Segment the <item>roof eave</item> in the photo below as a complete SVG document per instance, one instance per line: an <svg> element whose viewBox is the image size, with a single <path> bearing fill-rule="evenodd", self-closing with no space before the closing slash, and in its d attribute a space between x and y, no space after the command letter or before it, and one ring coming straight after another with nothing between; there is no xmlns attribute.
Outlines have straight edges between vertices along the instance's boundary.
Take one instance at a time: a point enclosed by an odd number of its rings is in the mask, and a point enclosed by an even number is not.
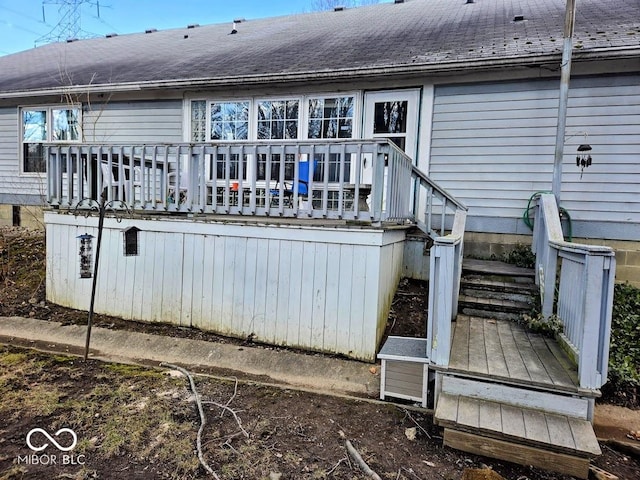
<svg viewBox="0 0 640 480"><path fill-rule="evenodd" d="M382 78L398 75L424 75L465 73L512 67L531 67L560 62L561 58L560 52L550 54L535 54L471 60L467 59L405 65L393 65L335 70L298 72L285 74L280 73L188 79L175 79L155 81L113 83L105 84L78 85L0 93L0 99L5 99L61 95L93 94L150 90L207 88L242 85L243 86L287 83L333 81L345 81L366 78ZM640 57L640 46L612 48L608 47L585 50L574 50L573 57L574 61L623 59Z"/></svg>

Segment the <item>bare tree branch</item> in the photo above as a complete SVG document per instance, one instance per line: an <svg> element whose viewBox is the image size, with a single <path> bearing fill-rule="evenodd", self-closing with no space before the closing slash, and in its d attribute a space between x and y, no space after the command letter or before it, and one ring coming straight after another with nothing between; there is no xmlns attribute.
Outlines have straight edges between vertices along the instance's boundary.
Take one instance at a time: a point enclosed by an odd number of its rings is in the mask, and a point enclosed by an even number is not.
<svg viewBox="0 0 640 480"><path fill-rule="evenodd" d="M206 419L200 398L196 388L194 380L190 373L184 368L168 363L162 363L159 365L179 371L188 378L191 389L194 395L200 417L201 423L200 427L197 433L197 437L196 441L198 454L198 458L201 464L205 469L209 473L217 480L220 480L219 476L213 471L204 458L202 452L202 433L206 424Z"/></svg>

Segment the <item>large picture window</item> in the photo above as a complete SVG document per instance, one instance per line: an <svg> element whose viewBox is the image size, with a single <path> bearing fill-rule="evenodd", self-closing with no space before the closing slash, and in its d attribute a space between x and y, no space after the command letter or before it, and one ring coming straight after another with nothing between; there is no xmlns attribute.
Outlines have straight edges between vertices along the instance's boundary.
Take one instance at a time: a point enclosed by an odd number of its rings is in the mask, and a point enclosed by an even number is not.
<svg viewBox="0 0 640 480"><path fill-rule="evenodd" d="M38 108L22 108L22 172L27 173L46 173L46 160L44 156L44 150L43 143L50 142L77 142L81 140L80 129L80 108L58 107L42 107Z"/></svg>

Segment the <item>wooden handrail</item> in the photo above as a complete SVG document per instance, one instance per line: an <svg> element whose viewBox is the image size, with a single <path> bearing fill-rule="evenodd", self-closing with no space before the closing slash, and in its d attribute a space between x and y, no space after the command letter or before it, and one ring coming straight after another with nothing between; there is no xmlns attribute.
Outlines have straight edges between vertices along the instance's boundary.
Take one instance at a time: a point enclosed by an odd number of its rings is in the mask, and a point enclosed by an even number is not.
<svg viewBox="0 0 640 480"><path fill-rule="evenodd" d="M609 247L572 243L564 240L555 197L550 194L540 194L534 226L532 249L536 256L536 281L540 288L542 315L549 318L554 314L562 321L563 331L559 338L577 363L580 388L598 389L607 381L608 359L615 274L615 252ZM558 265L560 269L560 279L556 298L556 288Z"/></svg>

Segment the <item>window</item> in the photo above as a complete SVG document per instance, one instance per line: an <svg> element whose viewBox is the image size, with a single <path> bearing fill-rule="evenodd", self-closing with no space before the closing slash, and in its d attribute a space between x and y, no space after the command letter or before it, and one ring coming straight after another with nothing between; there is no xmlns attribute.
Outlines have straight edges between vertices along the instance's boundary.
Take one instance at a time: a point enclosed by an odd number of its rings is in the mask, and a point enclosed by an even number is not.
<svg viewBox="0 0 640 480"><path fill-rule="evenodd" d="M249 102L212 102L210 107L211 109L211 129L210 140L224 140L228 141L239 140L247 140L249 131Z"/></svg>
<svg viewBox="0 0 640 480"><path fill-rule="evenodd" d="M44 107L41 108L26 108L22 110L22 171L26 173L44 173L46 169L46 160L44 156L43 142L76 142L80 140L80 108Z"/></svg>
<svg viewBox="0 0 640 480"><path fill-rule="evenodd" d="M190 101L188 117L190 127L189 136L191 142L259 140L293 140L301 138L314 139L346 139L354 137L356 101L355 95L261 99L233 100L218 100L196 99Z"/></svg>
<svg viewBox="0 0 640 480"><path fill-rule="evenodd" d="M202 142L206 141L206 101L203 100L191 101L191 140L195 142Z"/></svg>
<svg viewBox="0 0 640 480"><path fill-rule="evenodd" d="M309 99L309 109L308 138L313 139L326 138L353 138L353 132L354 102L354 97L321 98L317 98Z"/></svg>
<svg viewBox="0 0 640 480"><path fill-rule="evenodd" d="M299 110L299 100L277 100L275 101L262 101L258 103L257 108L258 127L257 134L257 138L261 140L266 139L298 139Z"/></svg>

